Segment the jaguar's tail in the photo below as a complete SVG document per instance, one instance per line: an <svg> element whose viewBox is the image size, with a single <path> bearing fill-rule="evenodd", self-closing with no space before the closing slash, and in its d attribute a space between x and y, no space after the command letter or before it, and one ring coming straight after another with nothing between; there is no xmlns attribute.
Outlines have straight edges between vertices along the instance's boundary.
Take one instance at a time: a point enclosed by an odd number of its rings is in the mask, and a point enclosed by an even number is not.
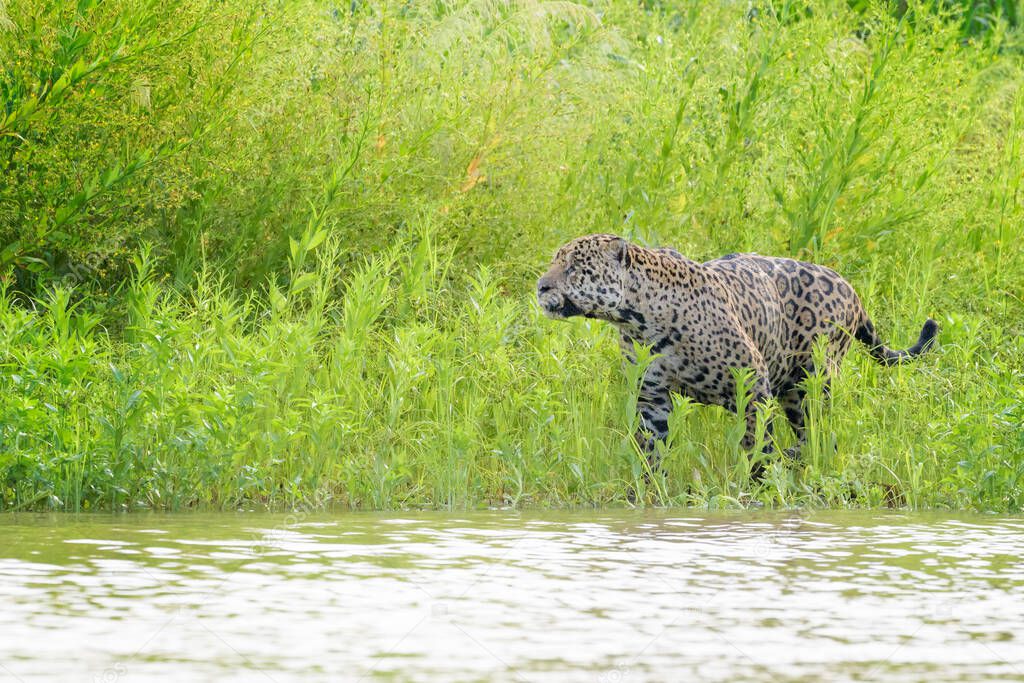
<svg viewBox="0 0 1024 683"><path fill-rule="evenodd" d="M885 346L878 336L870 319L865 318L864 322L858 327L855 333L856 339L866 345L872 358L883 365L896 365L917 357L929 349L933 344L938 332L938 324L932 319L927 319L915 344L906 350L894 350Z"/></svg>

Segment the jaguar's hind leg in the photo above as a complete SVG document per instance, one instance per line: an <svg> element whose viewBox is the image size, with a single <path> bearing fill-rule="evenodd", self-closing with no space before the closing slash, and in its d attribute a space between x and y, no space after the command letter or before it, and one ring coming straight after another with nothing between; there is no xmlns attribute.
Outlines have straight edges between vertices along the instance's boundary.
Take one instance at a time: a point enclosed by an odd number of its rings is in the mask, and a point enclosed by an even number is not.
<svg viewBox="0 0 1024 683"><path fill-rule="evenodd" d="M797 438L796 444L785 450L785 455L791 459L799 459L801 451L807 440L806 419L807 404L806 406L807 391L802 381L794 385L780 395L780 403L785 415ZM822 388L822 397L825 403L825 410L830 409L831 399L831 376L826 374ZM805 371L805 377L814 373L813 368Z"/></svg>

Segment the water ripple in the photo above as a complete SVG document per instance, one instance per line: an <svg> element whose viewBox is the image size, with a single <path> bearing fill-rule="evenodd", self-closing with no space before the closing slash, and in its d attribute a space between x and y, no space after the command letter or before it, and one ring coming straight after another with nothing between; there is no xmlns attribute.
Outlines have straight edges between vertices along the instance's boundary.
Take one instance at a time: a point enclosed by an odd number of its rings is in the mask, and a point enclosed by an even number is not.
<svg viewBox="0 0 1024 683"><path fill-rule="evenodd" d="M602 511L569 513L198 515L103 517L20 516L0 518L0 680L251 680L262 674L274 681L358 680L637 681L651 680L750 681L1024 681L1024 521L1019 518L841 513L713 514Z"/></svg>

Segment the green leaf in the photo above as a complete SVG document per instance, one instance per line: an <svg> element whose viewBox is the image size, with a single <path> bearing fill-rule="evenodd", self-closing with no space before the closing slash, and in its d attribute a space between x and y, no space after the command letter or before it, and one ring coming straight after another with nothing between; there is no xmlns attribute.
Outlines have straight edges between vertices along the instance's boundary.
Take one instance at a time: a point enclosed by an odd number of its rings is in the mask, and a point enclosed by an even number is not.
<svg viewBox="0 0 1024 683"><path fill-rule="evenodd" d="M327 235L327 231L321 229L316 232L310 239L307 245L307 250L313 250L318 246L326 239Z"/></svg>
<svg viewBox="0 0 1024 683"><path fill-rule="evenodd" d="M10 262L16 258L21 246L21 240L15 240L6 246L0 253L0 264L5 264Z"/></svg>
<svg viewBox="0 0 1024 683"><path fill-rule="evenodd" d="M304 290L311 286L315 282L317 277L315 273L304 273L292 281L291 293L295 294Z"/></svg>

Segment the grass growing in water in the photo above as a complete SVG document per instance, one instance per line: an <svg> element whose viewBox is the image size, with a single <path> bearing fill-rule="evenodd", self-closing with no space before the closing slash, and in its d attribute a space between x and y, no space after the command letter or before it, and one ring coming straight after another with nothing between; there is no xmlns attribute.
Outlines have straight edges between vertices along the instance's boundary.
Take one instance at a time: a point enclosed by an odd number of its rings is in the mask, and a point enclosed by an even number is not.
<svg viewBox="0 0 1024 683"><path fill-rule="evenodd" d="M532 304L532 285L556 245L583 232L612 231L703 259L738 250L798 255L833 267L853 282L891 346L909 344L926 314L943 324L938 352L907 368L878 368L859 350L848 356L826 413L813 386L810 443L802 471L773 467L763 488L750 487L733 415L679 401L655 501L727 507L751 496L772 505L884 505L1019 510L1024 484L1021 155L1024 91L1019 35L1000 20L983 36L965 39L961 23L921 5L897 22L885 6L752 13L733 5L638 8L634 3L470 2L332 8L314 3L281 5L262 15L183 1L160 16L125 0L122 9L142 26L176 26L174 47L205 78L189 80L161 43L142 43L123 61L112 8L82 3L77 13L32 18L13 7L0 37L16 56L3 76L8 107L0 150L9 182L0 183L7 275L0 299L0 501L3 509L354 504L362 507L601 504L623 502L630 487L642 487L643 464L631 439L636 368L622 368L611 329L599 323L545 321ZM65 89L30 107L36 61L58 68L77 49L90 72L70 64Z"/></svg>

